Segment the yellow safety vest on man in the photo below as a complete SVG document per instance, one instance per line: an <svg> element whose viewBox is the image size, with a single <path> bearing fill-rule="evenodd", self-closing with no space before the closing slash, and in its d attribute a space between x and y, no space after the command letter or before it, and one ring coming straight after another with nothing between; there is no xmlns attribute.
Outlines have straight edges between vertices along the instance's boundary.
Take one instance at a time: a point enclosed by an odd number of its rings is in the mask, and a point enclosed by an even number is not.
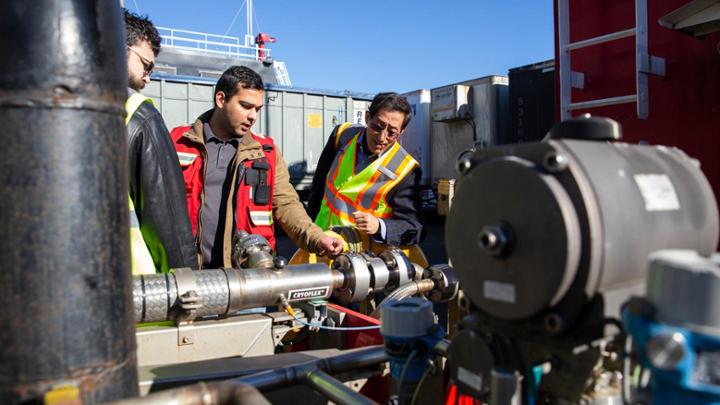
<svg viewBox="0 0 720 405"><path fill-rule="evenodd" d="M418 162L397 142L360 172L355 174L356 151L359 138L366 128L358 126L350 127L351 123L344 123L337 131L335 140L337 149L336 156L326 178L324 196L320 210L315 220L316 224L326 230L330 229L335 226L348 226L354 223L351 217L352 212L359 211L369 213L379 218L392 218L393 209L386 199L390 191L418 166Z"/></svg>
<svg viewBox="0 0 720 405"><path fill-rule="evenodd" d="M130 231L132 262L132 272L134 275L139 274L154 274L157 272L165 272L169 271L169 267L166 254L163 246L154 234L148 230L144 231L141 229L132 199L128 196L130 216ZM126 111L126 116L125 121L126 127L135 112L143 102L147 101L154 105L153 100L137 92L133 92L131 96L127 99L125 107Z"/></svg>

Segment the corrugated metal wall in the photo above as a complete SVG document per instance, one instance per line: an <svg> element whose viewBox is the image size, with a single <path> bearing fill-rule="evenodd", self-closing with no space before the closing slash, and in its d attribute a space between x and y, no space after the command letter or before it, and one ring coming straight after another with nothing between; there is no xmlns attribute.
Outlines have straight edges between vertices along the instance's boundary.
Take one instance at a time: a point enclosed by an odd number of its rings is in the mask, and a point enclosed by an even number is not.
<svg viewBox="0 0 720 405"><path fill-rule="evenodd" d="M265 106L261 111L259 121L252 131L272 137L279 148L290 170L291 179L299 191L309 188L312 176L323 148L332 130L335 126L347 121L364 123L364 114L370 105L371 95L360 95L353 93L346 95L336 92L324 92L319 90L286 88L279 89L270 88L265 91ZM191 123L202 113L213 107L214 86L213 82L177 77L153 78L142 92L152 98L161 112L169 129Z"/></svg>

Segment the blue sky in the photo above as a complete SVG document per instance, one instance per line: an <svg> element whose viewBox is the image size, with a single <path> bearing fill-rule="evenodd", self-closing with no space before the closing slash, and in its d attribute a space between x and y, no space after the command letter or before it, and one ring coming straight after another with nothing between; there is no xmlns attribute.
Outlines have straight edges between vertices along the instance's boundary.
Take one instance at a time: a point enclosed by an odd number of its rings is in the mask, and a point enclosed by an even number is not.
<svg viewBox="0 0 720 405"><path fill-rule="evenodd" d="M389 91L405 92L423 88L432 88L455 82L493 74L506 75L508 69L553 58L553 4L551 0L333 0L254 0L256 34L259 29L277 38L278 42L270 45L275 58L286 63L293 85L326 89L368 92ZM145 13L159 26L222 34L227 31L242 2L235 0L125 0L125 6L132 11ZM246 29L244 6L228 34L243 37Z"/></svg>

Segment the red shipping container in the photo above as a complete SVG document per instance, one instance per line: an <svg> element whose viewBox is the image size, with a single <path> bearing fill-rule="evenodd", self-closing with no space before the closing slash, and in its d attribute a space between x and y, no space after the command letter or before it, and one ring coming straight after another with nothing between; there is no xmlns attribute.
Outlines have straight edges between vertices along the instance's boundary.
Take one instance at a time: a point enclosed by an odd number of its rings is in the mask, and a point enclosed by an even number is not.
<svg viewBox="0 0 720 405"><path fill-rule="evenodd" d="M612 118L622 125L624 141L632 143L645 142L656 145L676 146L701 162L701 166L715 192L716 199L720 200L720 77L720 33L716 32L699 38L661 26L658 19L687 4L689 0L647 0L647 36L648 54L665 59L665 76L647 75L647 118L639 119L635 103L580 109L569 111L572 116L588 113ZM635 35L616 40L570 51L571 70L584 74L584 89L572 89L571 102L575 103L597 99L636 94L636 42ZM635 0L554 0L555 18L556 100L557 120L561 119L560 80L561 58L559 10L567 4L567 14L569 44L595 37L636 27Z"/></svg>

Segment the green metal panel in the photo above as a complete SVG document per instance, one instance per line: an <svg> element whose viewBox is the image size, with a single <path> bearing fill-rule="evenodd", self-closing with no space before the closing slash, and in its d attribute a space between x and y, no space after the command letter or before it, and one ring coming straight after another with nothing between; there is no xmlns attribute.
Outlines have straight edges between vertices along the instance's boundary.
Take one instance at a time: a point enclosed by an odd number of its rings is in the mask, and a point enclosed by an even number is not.
<svg viewBox="0 0 720 405"><path fill-rule="evenodd" d="M163 98L181 100L188 100L188 91L189 83L183 83L171 82L163 81L161 87L162 94L161 94Z"/></svg>
<svg viewBox="0 0 720 405"><path fill-rule="evenodd" d="M339 125L347 121L346 102L346 98L335 98L325 96L325 103L323 127L323 143L327 143L328 138L335 126Z"/></svg>
<svg viewBox="0 0 720 405"><path fill-rule="evenodd" d="M304 152L304 159L306 163L306 173L314 173L317 162L324 146L323 139L324 120L323 107L324 107L323 96L305 94Z"/></svg>
<svg viewBox="0 0 720 405"><path fill-rule="evenodd" d="M201 101L197 100L189 100L188 105L188 114L185 121L185 124L190 124L194 123L197 118L202 114L210 109L214 108L214 102L206 100Z"/></svg>
<svg viewBox="0 0 720 405"><path fill-rule="evenodd" d="M156 98L160 98L161 96L161 83L158 81L151 81L151 82L147 84L145 88L142 91L143 94L149 97Z"/></svg>
<svg viewBox="0 0 720 405"><path fill-rule="evenodd" d="M306 164L303 151L304 145L303 140L304 130L304 117L302 103L303 94L286 94L285 100L286 102L282 109L282 124L283 136L281 150L290 173L291 177L302 176L305 170Z"/></svg>
<svg viewBox="0 0 720 405"><path fill-rule="evenodd" d="M160 111L169 130L175 127L188 124L188 104L187 100L181 100L165 98L163 97L162 105Z"/></svg>
<svg viewBox="0 0 720 405"><path fill-rule="evenodd" d="M322 150L333 128L344 122L359 122L370 104L368 100L358 100L336 93L316 92L312 90L275 90L266 90L264 104L253 131L273 138L288 165L293 182L299 190L308 187ZM142 92L154 100L169 128L193 123L199 115L212 108L214 104L214 85L180 78L174 79L153 79Z"/></svg>
<svg viewBox="0 0 720 405"><path fill-rule="evenodd" d="M202 84L189 83L189 98L192 100L201 101L205 101L205 102L214 100L214 86Z"/></svg>

